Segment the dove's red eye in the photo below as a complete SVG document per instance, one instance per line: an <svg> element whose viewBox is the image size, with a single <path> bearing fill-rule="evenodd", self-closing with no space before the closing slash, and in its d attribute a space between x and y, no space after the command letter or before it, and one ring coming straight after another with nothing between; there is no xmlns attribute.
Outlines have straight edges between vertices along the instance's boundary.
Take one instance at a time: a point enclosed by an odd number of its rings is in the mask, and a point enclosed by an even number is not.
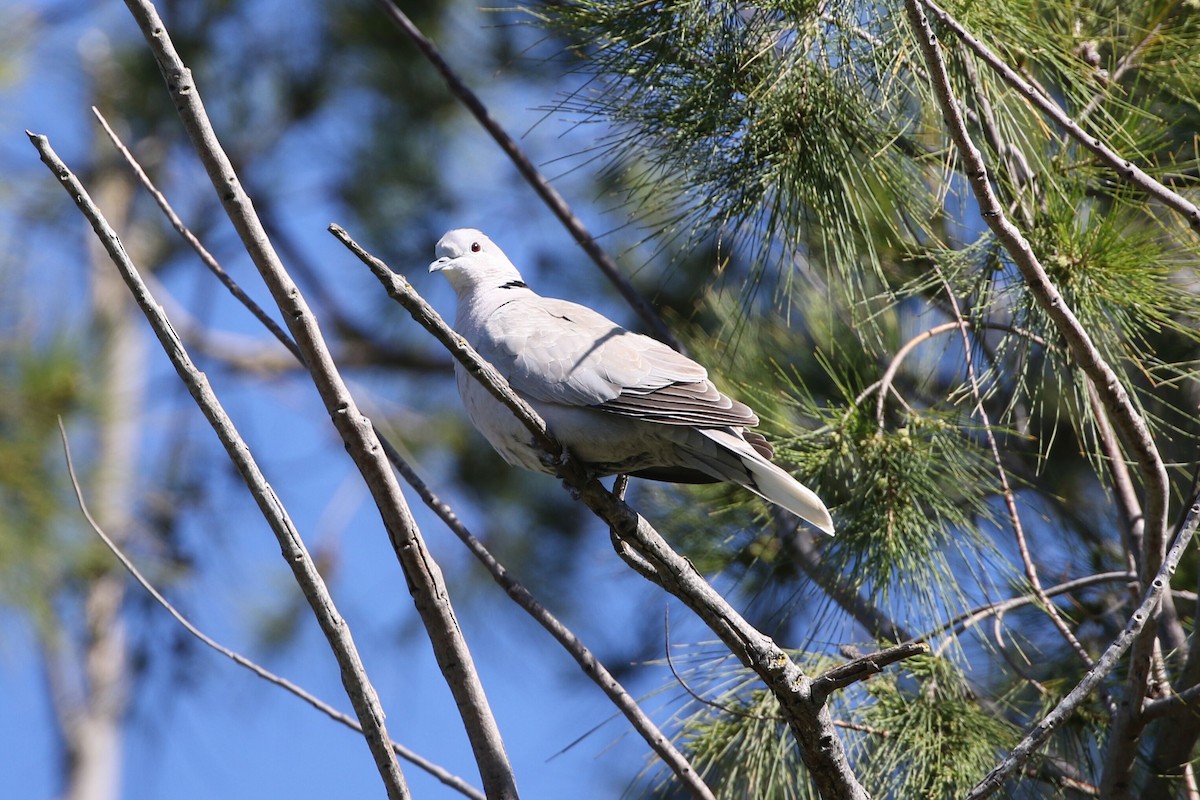
<svg viewBox="0 0 1200 800"><path fill-rule="evenodd" d="M481 252L482 248L481 244L478 242L473 242L470 247L471 251L476 253Z"/></svg>

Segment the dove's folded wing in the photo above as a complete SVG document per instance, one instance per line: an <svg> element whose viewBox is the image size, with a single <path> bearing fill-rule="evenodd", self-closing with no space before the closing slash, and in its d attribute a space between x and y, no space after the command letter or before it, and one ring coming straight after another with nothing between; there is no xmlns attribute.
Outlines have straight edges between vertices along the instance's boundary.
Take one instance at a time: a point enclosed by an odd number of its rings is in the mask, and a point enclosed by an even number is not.
<svg viewBox="0 0 1200 800"><path fill-rule="evenodd" d="M594 407L607 412L664 424L700 427L750 427L758 424L758 418L744 405L722 394L708 378L704 367L654 339L628 331L597 312L569 301L534 296L501 307L489 321L491 345L480 352L501 370L519 393L543 402Z"/></svg>

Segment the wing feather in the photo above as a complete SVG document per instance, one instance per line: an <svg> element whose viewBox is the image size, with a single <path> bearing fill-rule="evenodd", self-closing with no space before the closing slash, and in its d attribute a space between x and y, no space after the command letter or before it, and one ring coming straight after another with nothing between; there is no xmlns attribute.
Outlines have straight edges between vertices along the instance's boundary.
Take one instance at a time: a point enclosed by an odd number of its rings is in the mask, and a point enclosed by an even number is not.
<svg viewBox="0 0 1200 800"><path fill-rule="evenodd" d="M567 301L535 296L518 299L499 308L485 326L489 334L477 346L483 356L493 363L521 394L538 401L597 408L606 412L664 424L700 427L750 427L758 424L758 418L747 406L722 394L708 378L704 367L654 339L628 331L590 308Z"/></svg>

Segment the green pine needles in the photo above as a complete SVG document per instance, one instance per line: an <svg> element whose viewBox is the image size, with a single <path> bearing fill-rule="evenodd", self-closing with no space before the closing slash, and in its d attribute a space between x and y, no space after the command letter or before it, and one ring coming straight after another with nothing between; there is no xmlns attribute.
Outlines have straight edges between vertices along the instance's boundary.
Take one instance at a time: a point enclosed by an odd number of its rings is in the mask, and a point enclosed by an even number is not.
<svg viewBox="0 0 1200 800"><path fill-rule="evenodd" d="M748 596L803 598L785 633L828 647L888 630L929 637L940 656L914 660L841 696L837 707L856 774L877 797L963 797L1045 712L1046 685L1072 686L1115 638L1149 579L1129 584L1143 557L1143 459L1152 450L1166 464L1175 504L1190 505L1200 445L1196 406L1200 357L1200 237L1185 215L1150 197L1163 186L1196 202L1200 100L1200 18L1194 3L1002 0L917 5L934 36L920 31L909 3L580 0L542 4L535 15L562 36L591 80L562 104L585 119L603 121L612 188L664 249L713 252L710 281L696 284L690 344L759 413L780 457L833 508L839 536L827 541L752 511L718 518L753 533L707 539L702 562L706 570L735 569ZM1102 703L1060 730L1048 746L1056 769L1012 768L1009 790L1034 794L1123 787L1166 800L1182 782L1200 733L1200 714L1161 722L1113 716ZM767 695L750 685L687 721L679 735L693 755L720 775L721 796L801 797L808 791L790 740L772 720ZM1189 596L1158 620L1153 670L1128 673L1120 660L1108 679L1117 698L1187 689L1200 656L1188 636L1197 608ZM1124 388L1093 384L1079 359L1079 333L1065 337L1064 307ZM1148 448L1109 417L1116 401L1146 424ZM1029 256L1013 244L1016 229L1061 301L1029 282ZM974 158L950 132L956 113L986 171L963 169ZM993 191L1000 210L980 214L982 185ZM1084 139L1046 111L1052 104L1086 132ZM705 519L693 513L678 521L704 539ZM1114 149L1126 164L1105 161L1094 143ZM1021 626L1011 631L1007 610L1019 607Z"/></svg>

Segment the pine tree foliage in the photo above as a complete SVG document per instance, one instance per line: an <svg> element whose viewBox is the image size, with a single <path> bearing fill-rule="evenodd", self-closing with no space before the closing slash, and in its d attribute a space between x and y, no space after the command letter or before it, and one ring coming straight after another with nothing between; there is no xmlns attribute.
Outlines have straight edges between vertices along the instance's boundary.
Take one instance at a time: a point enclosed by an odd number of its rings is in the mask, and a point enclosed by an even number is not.
<svg viewBox="0 0 1200 800"><path fill-rule="evenodd" d="M965 677L950 662L934 657L919 656L909 661L899 679L869 682L867 690L873 701L863 715L872 732L860 762L865 763L881 796L896 797L951 798L964 796L1016 740L1014 728L1004 719L979 703Z"/></svg>
<svg viewBox="0 0 1200 800"><path fill-rule="evenodd" d="M1114 460L1108 418L1061 332L979 212L902 3L576 0L543 4L532 13L569 38L589 83L561 103L566 111L615 126L602 147L631 214L671 247L715 252L689 341L757 410L784 459L837 510L838 538L814 542L820 569L785 570L786 548L763 547L763 536L731 537L707 548L704 562L747 575L746 542L754 542L758 579L745 584L752 594L780 580L824 599L794 616L795 636L815 641L852 618L869 639L879 613L916 637L933 630L941 657L907 662L903 676L877 677L840 710L849 726L888 734L848 737L857 772L879 797L961 797L1045 711L1050 686L1070 687L1113 638L1134 606L1127 583L1101 580L1025 604L1019 612L961 616L968 610L1082 578L1130 570L1139 562L1136 514L1120 481L1139 472L1128 451ZM1200 240L1182 216L1157 203L1051 121L951 28L934 22L956 100L1001 202L1107 363L1115 369L1170 467L1174 502L1186 509L1195 490L1200 303L1196 295ZM1194 2L946 2L949 15L1092 135L1175 190L1196 199L1200 111L1200 15ZM749 795L743 772L774 748L752 713L763 697L751 689L706 709L680 734L693 755L730 775L732 796L803 796L803 777L789 788ZM1049 769L1028 769L1013 790L1069 792L1108 780L1102 758L1114 718L1103 702L1082 712L1051 741ZM1163 745L1180 730L1172 721L1139 725L1131 785L1167 797L1174 783L1153 779L1154 770L1182 776L1183 762L1163 764ZM1160 625L1159 692L1185 689L1196 676L1181 671L1196 608L1189 597ZM794 771L785 745L774 765L756 767L765 782ZM746 511L746 528L804 537ZM1121 666L1106 685L1116 697L1130 690ZM1189 719L1182 729L1192 751L1200 725ZM695 526L694 513L678 519L678 536Z"/></svg>

